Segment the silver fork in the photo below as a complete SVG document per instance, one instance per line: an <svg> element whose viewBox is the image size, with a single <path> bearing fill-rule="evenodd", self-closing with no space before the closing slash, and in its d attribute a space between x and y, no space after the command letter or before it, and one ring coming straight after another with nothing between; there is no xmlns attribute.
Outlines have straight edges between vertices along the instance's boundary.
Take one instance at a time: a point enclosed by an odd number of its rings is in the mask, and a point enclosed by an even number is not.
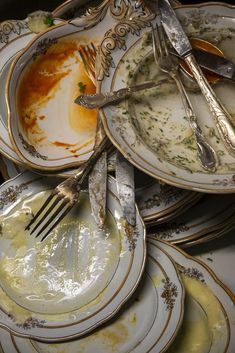
<svg viewBox="0 0 235 353"><path fill-rule="evenodd" d="M187 93L182 82L181 78L179 74L179 66L178 59L174 57L169 53L162 25L157 25L155 30L152 26L153 48L154 56L155 60L159 67L161 71L169 74L171 78L175 81L180 93L187 116L189 120L190 127L194 133L195 138L197 147L197 153L202 166L206 170L211 172L215 172L218 163L216 154L214 150L210 144L206 140L199 125L198 126L197 118L194 112L194 110Z"/></svg>
<svg viewBox="0 0 235 353"><path fill-rule="evenodd" d="M44 232L45 232L41 240L42 242L54 228L66 215L72 208L79 198L81 187L83 183L91 171L94 165L101 155L104 150L110 149L113 147L106 136L95 150L88 160L80 167L79 172L74 175L58 185L51 193L44 203L27 226L26 230L30 229L33 224L34 226L30 233L32 235L34 234L36 238ZM37 229L39 231L36 233Z"/></svg>
<svg viewBox="0 0 235 353"><path fill-rule="evenodd" d="M105 150L108 151L113 149L113 146L107 137L103 132L101 124L98 124L98 131L97 129L94 151L88 160L81 166L76 174L58 185L52 192L27 226L26 229L27 230L34 226L30 233L36 237L40 236L45 232L41 240L42 242L55 227L69 212L77 201L78 201L82 184L92 170L94 165ZM83 61L88 74L95 84L95 62L94 58L97 51L93 43L89 46L83 47L78 51Z"/></svg>
<svg viewBox="0 0 235 353"><path fill-rule="evenodd" d="M91 43L86 46L82 45L80 46L79 50L79 54L83 62L85 68L90 78L95 85L96 85L96 81L95 76L96 78L95 71L95 59L98 51L96 47L92 41Z"/></svg>

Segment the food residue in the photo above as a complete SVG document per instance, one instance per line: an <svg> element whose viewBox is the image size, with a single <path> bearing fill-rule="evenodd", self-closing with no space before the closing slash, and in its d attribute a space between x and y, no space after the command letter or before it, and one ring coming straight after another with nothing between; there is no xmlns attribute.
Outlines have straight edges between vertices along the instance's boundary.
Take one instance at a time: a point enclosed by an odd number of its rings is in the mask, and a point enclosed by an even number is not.
<svg viewBox="0 0 235 353"><path fill-rule="evenodd" d="M96 224L91 212L88 193L82 192L78 204L52 232L48 239L42 243L38 238L30 237L25 228L32 216L49 194L49 190L26 198L7 214L1 217L0 222L2 229L2 245L0 257L0 279L2 288L13 301L29 311L47 314L62 314L89 304L92 300L96 299L105 288L113 276L117 266L121 249L121 242L114 219L108 211L106 226L102 231Z"/></svg>
<svg viewBox="0 0 235 353"><path fill-rule="evenodd" d="M35 59L30 61L23 73L19 85L17 95L17 103L21 127L23 132L29 143L38 147L53 146L69 150L71 154L70 146L76 151L94 138L96 127L97 111L84 108L74 103L75 98L83 93L95 93L96 89L93 83L87 75L83 64L78 56L79 42L74 39L60 39L48 48L46 52L35 56Z"/></svg>

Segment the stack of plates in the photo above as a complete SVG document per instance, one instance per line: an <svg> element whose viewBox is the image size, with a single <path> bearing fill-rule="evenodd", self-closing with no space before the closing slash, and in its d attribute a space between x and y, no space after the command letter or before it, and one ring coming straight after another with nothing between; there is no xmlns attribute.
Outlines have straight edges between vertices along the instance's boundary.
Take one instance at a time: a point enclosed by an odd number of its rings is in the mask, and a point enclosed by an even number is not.
<svg viewBox="0 0 235 353"><path fill-rule="evenodd" d="M88 2L82 0L68 0L53 12L54 26L37 35L29 29L28 20L11 20L1 25L0 58L0 85L7 94L0 97L0 133L1 171L6 181L0 189L0 353L110 353L114 352L153 353L234 353L235 341L235 296L205 263L188 255L175 245L189 247L218 237L234 227L235 200L234 159L228 154L219 138L200 94L191 94L202 129L218 153L220 163L216 173L205 173L198 162L188 122L182 117L182 104L179 96L172 85L159 93L156 89L106 107L100 113L107 134L115 146L135 167L135 185L137 222L133 230L126 226L118 196L116 180L109 174L107 198L107 220L104 228L98 228L92 215L88 192L83 189L79 202L43 243L24 229L47 194L64 178L73 175L76 169L89 158L93 149L97 115L96 111L88 112L74 103L74 99L85 87L90 93L96 89L83 70L78 54L78 46L93 43L101 48L97 69L98 89L102 92L118 89L136 82L160 78L159 72L151 68L153 64L149 27L156 22L156 16L140 1L104 1L82 16ZM199 36L210 40L220 47L229 59L234 60L231 44L235 43L234 30L235 7L219 3L190 6L179 6L177 12L189 36ZM232 84L219 83L216 88L217 95L223 99L231 112L235 113ZM113 171L115 160L113 156L108 169ZM148 1L154 9L155 1ZM157 109L157 117L151 112ZM152 106L152 96L156 105Z"/></svg>

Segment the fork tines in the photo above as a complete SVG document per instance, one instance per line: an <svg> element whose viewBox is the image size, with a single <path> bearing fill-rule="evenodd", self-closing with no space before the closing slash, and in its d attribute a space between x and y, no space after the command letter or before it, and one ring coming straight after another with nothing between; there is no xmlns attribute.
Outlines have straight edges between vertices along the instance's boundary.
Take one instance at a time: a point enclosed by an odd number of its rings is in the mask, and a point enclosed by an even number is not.
<svg viewBox="0 0 235 353"><path fill-rule="evenodd" d="M34 225L33 229L30 231L30 235L34 235L36 238L43 234L41 241L43 241L63 218L65 217L72 208L76 200L70 200L56 193L55 189L49 196L30 222L25 229L28 230ZM45 234L42 233L46 230ZM53 200L54 196L56 198Z"/></svg>
<svg viewBox="0 0 235 353"><path fill-rule="evenodd" d="M86 70L89 74L90 77L93 81L95 84L94 80L95 74L95 60L97 53L97 49L94 44L92 42L86 46L82 45L80 46L79 50L79 54L82 60Z"/></svg>

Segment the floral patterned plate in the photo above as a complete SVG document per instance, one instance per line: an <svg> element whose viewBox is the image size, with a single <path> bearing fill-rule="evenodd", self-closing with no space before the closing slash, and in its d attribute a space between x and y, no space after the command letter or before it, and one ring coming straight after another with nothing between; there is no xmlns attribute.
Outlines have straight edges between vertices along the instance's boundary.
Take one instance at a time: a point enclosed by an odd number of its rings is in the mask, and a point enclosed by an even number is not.
<svg viewBox="0 0 235 353"><path fill-rule="evenodd" d="M8 73L11 64L16 55L29 44L29 42L37 35L29 29L28 24L28 18L24 20L13 20L5 21L0 24L0 28L2 35L2 40L0 43L0 83L1 87L5 87ZM4 95L1 95L0 102L1 100L0 111L0 130L1 134L0 139L0 152L9 159L18 165L22 167L27 167L15 151L10 138L8 128L7 109L5 97ZM74 169L70 169L62 172L61 173L57 172L56 175L57 176L67 177L74 173ZM54 23L57 24L61 22L61 20L54 19Z"/></svg>
<svg viewBox="0 0 235 353"><path fill-rule="evenodd" d="M192 207L203 195L202 193L193 192L188 190L181 189L158 182L158 181L135 169L136 189L136 200L140 213L144 220L147 225L151 225L160 223L173 218L182 213L187 209Z"/></svg>
<svg viewBox="0 0 235 353"><path fill-rule="evenodd" d="M24 230L29 221L51 189L58 184L58 180L44 177L26 172L0 186L1 233L0 242L0 280L1 284L0 297L0 326L18 335L45 341L59 341L80 336L90 331L113 316L121 307L135 290L143 271L146 256L145 233L144 225L138 213L136 229L129 229L123 220L120 205L118 200L115 179L109 176L107 205L108 209L106 227L102 230L97 228L96 224L91 214L89 199L87 192L81 192L79 203L65 219L52 233L48 240L41 242L38 238L30 237L28 232Z"/></svg>
<svg viewBox="0 0 235 353"><path fill-rule="evenodd" d="M97 46L100 42L104 32L118 23L120 19L124 18L132 12L132 16L138 17L146 10L134 1L125 4L120 0L121 8L117 2L104 2L98 7L93 9L86 15L53 27L35 38L14 60L8 75L6 92L9 122L9 131L12 143L16 152L28 167L48 171L55 171L79 165L89 157L92 150L96 128L97 111L85 109L73 102L80 93L94 93L96 88L87 75L79 53L79 48L92 42Z"/></svg>
<svg viewBox="0 0 235 353"><path fill-rule="evenodd" d="M229 194L227 195L205 195L198 203L181 215L170 222L167 222L163 224L149 229L150 234L158 239L166 240L174 244L179 244L186 247L188 243L200 241L205 237L205 241L209 240L211 235L215 237L224 234L228 229L235 225L234 219L235 207L235 198L234 194Z"/></svg>
<svg viewBox="0 0 235 353"><path fill-rule="evenodd" d="M148 257L145 272L139 287L131 299L123 308L116 318L101 328L83 338L70 342L55 344L47 344L27 339L10 336L8 332L1 331L0 336L2 347L4 353L59 353L64 352L75 353L79 352L88 353L106 353L117 352L124 353L128 352L139 353L160 353L165 351L176 336L182 321L184 310L184 290L174 264L164 251L157 247L148 244Z"/></svg>
<svg viewBox="0 0 235 353"><path fill-rule="evenodd" d="M195 141L187 120L180 96L175 85L170 83L134 95L129 99L123 101L116 105L110 105L103 108L101 113L106 132L112 141L125 157L138 168L150 175L178 187L212 193L226 193L235 191L235 160L226 150L217 132L215 124L201 93L191 93L190 96L197 115L200 126L219 156L219 167L215 173L205 172L201 167L197 157ZM128 22L123 22L106 33L101 44L100 57L101 66L98 74L99 92L106 92L151 79L157 80L167 76L159 71L153 59L151 32L149 27L156 19L152 20L149 16L134 18ZM235 31L235 7L224 4L211 3L177 7L177 13L182 24L189 37L199 37L207 39L216 44L224 52L225 56L234 61ZM214 86L215 91L232 115L235 114L234 83L223 80Z"/></svg>
<svg viewBox="0 0 235 353"><path fill-rule="evenodd" d="M193 206L203 195L203 194L177 188L162 184L143 173L135 169L136 189L136 200L142 219L149 225L153 225L164 222L177 216L182 213L187 209ZM6 158L2 156L0 159L0 170L5 180L9 180L25 170L25 169L19 166ZM116 160L116 156L115 154L108 159L108 165L109 171L114 171ZM66 172L62 175L65 176Z"/></svg>
<svg viewBox="0 0 235 353"><path fill-rule="evenodd" d="M193 352L202 353L218 353L222 352L227 353L233 353L235 344L235 296L217 277L215 273L205 264L201 261L190 256L176 247L164 242L151 239L149 242L165 251L176 263L181 274L186 293L185 318L179 335L174 342L170 353Z"/></svg>
<svg viewBox="0 0 235 353"><path fill-rule="evenodd" d="M0 83L3 92L6 84L7 76L10 66L14 58L36 35L36 34L29 29L28 24L28 18L24 20L8 20L1 23L0 24L1 39L0 42ZM22 162L14 150L10 139L8 131L7 110L6 101L3 93L0 98L0 151L1 153L17 163L22 163ZM54 20L55 24L61 23L61 20Z"/></svg>

